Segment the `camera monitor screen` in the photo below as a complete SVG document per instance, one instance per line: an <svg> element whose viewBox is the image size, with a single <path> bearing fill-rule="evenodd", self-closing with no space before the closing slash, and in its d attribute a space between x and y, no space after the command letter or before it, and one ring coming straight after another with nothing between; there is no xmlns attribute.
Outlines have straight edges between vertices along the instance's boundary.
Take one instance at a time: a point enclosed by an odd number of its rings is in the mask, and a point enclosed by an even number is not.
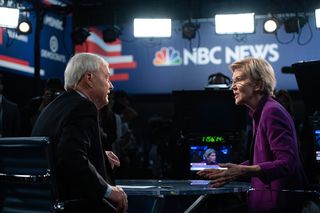
<svg viewBox="0 0 320 213"><path fill-rule="evenodd" d="M316 162L319 163L320 163L320 129L314 131L315 135L315 146Z"/></svg>
<svg viewBox="0 0 320 213"><path fill-rule="evenodd" d="M214 145L190 145L189 147L190 171L193 172L199 171L204 169L215 168L219 168L218 164L221 163L225 163L232 162L232 145L230 144L216 144Z"/></svg>
<svg viewBox="0 0 320 213"><path fill-rule="evenodd" d="M317 92L315 92L315 91L319 84L320 72L320 61L307 61L309 62L304 62L293 64L292 66L294 74L295 74L299 89L303 98L306 108L306 113L309 115L313 115L315 111L320 111L320 105L319 96Z"/></svg>
<svg viewBox="0 0 320 213"><path fill-rule="evenodd" d="M233 92L229 90L206 90L202 91L174 91L173 95L175 107L175 119L178 129L184 134L198 133L229 132L240 131L244 129L246 125L247 111L243 106L238 106L235 104Z"/></svg>

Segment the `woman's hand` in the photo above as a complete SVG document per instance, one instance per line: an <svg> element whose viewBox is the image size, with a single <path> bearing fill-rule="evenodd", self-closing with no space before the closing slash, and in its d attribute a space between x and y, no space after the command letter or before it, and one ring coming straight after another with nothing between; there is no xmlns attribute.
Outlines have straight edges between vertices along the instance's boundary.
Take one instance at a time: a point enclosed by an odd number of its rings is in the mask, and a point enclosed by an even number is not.
<svg viewBox="0 0 320 213"><path fill-rule="evenodd" d="M210 182L210 186L215 187L220 187L227 183L236 179L242 175L246 174L245 173L242 168L242 165L228 163L224 164L219 164L219 166L224 169L207 169L197 172L198 175L213 181Z"/></svg>

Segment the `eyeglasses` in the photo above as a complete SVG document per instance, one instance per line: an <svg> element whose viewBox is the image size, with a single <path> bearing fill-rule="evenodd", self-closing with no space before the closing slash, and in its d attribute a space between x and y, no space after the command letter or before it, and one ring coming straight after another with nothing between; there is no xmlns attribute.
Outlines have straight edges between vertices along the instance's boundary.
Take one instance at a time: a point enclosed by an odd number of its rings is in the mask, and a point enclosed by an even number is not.
<svg viewBox="0 0 320 213"><path fill-rule="evenodd" d="M248 83L250 83L250 80L248 78L244 77L238 77L234 79L231 83L231 88L233 88L235 86L242 86Z"/></svg>

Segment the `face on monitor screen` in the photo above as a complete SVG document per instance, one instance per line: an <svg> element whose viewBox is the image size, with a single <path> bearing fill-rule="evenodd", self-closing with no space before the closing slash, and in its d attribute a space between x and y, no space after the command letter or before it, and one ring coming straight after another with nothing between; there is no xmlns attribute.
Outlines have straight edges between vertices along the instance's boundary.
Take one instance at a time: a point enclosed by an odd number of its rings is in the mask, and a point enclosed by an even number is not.
<svg viewBox="0 0 320 213"><path fill-rule="evenodd" d="M221 163L225 163L232 162L232 157L231 155L232 147L230 144L226 145L222 145L221 144L217 145L190 145L189 148L190 170L193 171L197 171L210 168L219 168L218 164Z"/></svg>

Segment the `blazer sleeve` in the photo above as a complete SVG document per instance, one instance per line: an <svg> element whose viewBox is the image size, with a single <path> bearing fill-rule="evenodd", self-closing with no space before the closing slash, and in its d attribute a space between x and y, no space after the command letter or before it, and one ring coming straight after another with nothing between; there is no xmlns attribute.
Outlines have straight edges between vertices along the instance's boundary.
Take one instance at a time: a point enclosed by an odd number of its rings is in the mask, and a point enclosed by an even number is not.
<svg viewBox="0 0 320 213"><path fill-rule="evenodd" d="M268 116L264 118L261 118L262 124L261 128L263 128L271 150L273 156L273 160L265 162L259 164L262 170L262 177L267 180L272 180L276 179L290 176L294 174L297 163L299 161L297 153L297 141L295 131L291 117L280 109L274 107L269 109L263 114Z"/></svg>

